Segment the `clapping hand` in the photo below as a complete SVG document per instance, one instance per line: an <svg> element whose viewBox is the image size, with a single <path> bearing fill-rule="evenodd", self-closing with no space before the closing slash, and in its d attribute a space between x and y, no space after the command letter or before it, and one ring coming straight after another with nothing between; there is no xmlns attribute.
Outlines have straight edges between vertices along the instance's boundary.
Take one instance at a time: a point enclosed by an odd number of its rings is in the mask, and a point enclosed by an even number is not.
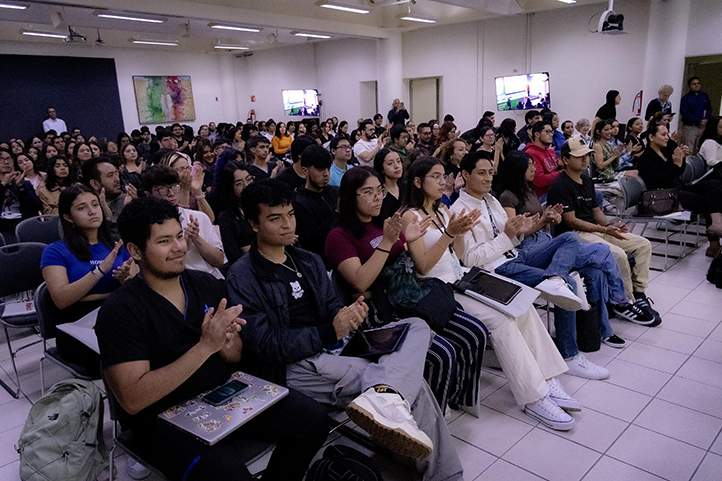
<svg viewBox="0 0 722 481"><path fill-rule="evenodd" d="M406 226L405 237L408 244L412 243L421 238L425 235L428 229L432 224L432 219L431 215L426 217L420 222L415 215L407 227Z"/></svg>
<svg viewBox="0 0 722 481"><path fill-rule="evenodd" d="M184 232L187 239L192 242L196 240L199 234L199 223L197 219L191 214L189 222L184 229Z"/></svg>
<svg viewBox="0 0 722 481"><path fill-rule="evenodd" d="M458 235L464 234L480 223L478 220L481 214L481 210L475 209L466 214L466 209L462 209L461 213L452 213L445 231L451 236L454 237Z"/></svg>
<svg viewBox="0 0 722 481"><path fill-rule="evenodd" d="M563 210L563 204L557 204L552 206L548 206L544 212L542 219L547 223L553 224L557 224L561 223Z"/></svg>

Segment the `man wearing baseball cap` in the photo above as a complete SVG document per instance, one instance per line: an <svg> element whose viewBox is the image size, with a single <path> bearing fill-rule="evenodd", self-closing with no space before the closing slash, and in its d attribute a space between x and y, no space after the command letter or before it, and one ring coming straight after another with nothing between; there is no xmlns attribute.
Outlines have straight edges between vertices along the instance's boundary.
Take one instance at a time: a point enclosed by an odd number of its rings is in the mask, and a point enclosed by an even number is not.
<svg viewBox="0 0 722 481"><path fill-rule="evenodd" d="M548 193L548 205L563 204L562 222L555 231L556 235L571 230L576 231L583 242L607 244L619 265L627 297L632 303L614 307L615 314L634 323L649 326L655 326L661 324L661 317L650 305L645 293L648 281L652 250L650 242L646 238L628 232L625 223L610 223L598 205L593 182L586 173L589 163L588 154L593 151L582 138L573 137L562 145L560 152L564 170L552 184ZM634 268L630 268L628 253L633 255L635 262Z"/></svg>

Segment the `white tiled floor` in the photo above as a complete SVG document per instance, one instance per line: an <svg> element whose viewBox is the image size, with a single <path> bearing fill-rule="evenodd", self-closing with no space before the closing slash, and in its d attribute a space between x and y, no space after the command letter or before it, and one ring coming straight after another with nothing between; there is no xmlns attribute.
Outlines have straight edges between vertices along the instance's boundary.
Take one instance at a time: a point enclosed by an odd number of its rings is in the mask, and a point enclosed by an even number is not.
<svg viewBox="0 0 722 481"><path fill-rule="evenodd" d="M480 419L454 411L449 427L465 470L465 479L482 481L533 480L635 481L670 480L720 481L722 476L722 293L703 278L710 260L704 256L705 245L663 273L653 272L648 293L665 320L658 328L648 328L615 319L613 325L616 333L628 340L628 347L620 351L605 346L587 357L610 368L611 378L605 381L589 381L564 375L560 378L566 389L584 404L584 411L574 415L577 421L575 428L566 434L550 431L526 416L513 403L513 398L502 373L490 370L485 372L482 381L482 403ZM40 397L38 362L41 346L34 346L22 352L18 359L22 386L27 394L16 401L0 389L0 481L19 480L17 455L14 448L31 404ZM381 455L374 454L387 481L414 479L408 469ZM8 382L12 370L5 344L0 346L0 378ZM65 376L64 371L46 362L46 387ZM124 453L118 452L118 479L127 480ZM346 438L332 435L329 442L356 445ZM110 425L106 423L106 436L110 434ZM654 265L660 265L660 259L654 258Z"/></svg>

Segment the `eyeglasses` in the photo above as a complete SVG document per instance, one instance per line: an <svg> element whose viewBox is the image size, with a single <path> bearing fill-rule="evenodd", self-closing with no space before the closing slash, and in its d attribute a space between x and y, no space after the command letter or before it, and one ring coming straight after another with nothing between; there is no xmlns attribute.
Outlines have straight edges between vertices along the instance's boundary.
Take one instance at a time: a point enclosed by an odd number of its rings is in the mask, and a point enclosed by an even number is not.
<svg viewBox="0 0 722 481"><path fill-rule="evenodd" d="M241 186L245 187L249 185L255 180L255 176L250 176L245 179L239 179L241 180L234 181L234 187L241 187Z"/></svg>
<svg viewBox="0 0 722 481"><path fill-rule="evenodd" d="M349 145L338 145L336 148L336 150L342 150L346 151L351 150L351 146Z"/></svg>
<svg viewBox="0 0 722 481"><path fill-rule="evenodd" d="M374 190L370 189L366 189L360 193L357 193L357 196L363 197L367 201L373 201L378 195L383 199L385 198L388 192L386 188L382 186L374 191Z"/></svg>
<svg viewBox="0 0 722 481"><path fill-rule="evenodd" d="M180 193L182 187L178 184L175 185L171 186L157 186L156 189L157 194L162 197L167 197L172 191L175 195L176 194Z"/></svg>
<svg viewBox="0 0 722 481"><path fill-rule="evenodd" d="M427 177L432 179L439 183L441 183L445 181L444 179L444 175L442 174L436 173L438 174L430 174L425 177Z"/></svg>

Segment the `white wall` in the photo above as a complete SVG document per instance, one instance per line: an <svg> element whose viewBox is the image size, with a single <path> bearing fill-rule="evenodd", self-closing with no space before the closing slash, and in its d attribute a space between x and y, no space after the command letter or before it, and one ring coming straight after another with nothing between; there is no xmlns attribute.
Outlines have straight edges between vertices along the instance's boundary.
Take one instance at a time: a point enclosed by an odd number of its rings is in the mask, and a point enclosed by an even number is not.
<svg viewBox="0 0 722 481"><path fill-rule="evenodd" d="M284 117L281 91L287 89L318 89L323 103L321 114L323 118L335 116L354 125L360 111L360 82L376 80L376 40L354 39L322 42L255 52L253 56L237 59L239 114L244 117L251 108L255 109L258 119L297 120L301 117ZM256 101L251 104L251 96L255 96Z"/></svg>
<svg viewBox="0 0 722 481"><path fill-rule="evenodd" d="M686 45L686 56L692 56L711 55L722 54L722 35L720 30L722 23L722 2L719 0L692 0L690 10L688 35Z"/></svg>
<svg viewBox="0 0 722 481"><path fill-rule="evenodd" d="M221 75L219 62L220 54L193 54L134 48L118 49L95 48L88 45L73 45L38 43L2 42L0 46L0 53L7 54L65 56L114 58L115 60L122 113L125 130L129 132L140 127L132 79L132 75L191 75L196 116L196 120L183 122L197 129L201 125L213 121L217 121L222 115Z"/></svg>
<svg viewBox="0 0 722 481"><path fill-rule="evenodd" d="M621 120L631 117L631 107L634 96L642 87L647 29L648 0L615 2L615 10L625 14L625 35L614 36L589 33L587 25L591 16L605 7L599 4L540 12L532 15L528 31L526 14L477 22L423 29L403 34L404 78L441 76L441 115L452 113L463 130L473 127L485 110L496 110L494 78L519 73L549 71L552 107L564 120L591 117L604 102L606 90L619 90L623 100L617 111ZM496 122L513 115L518 124L523 121L523 113L509 113L497 112Z"/></svg>

